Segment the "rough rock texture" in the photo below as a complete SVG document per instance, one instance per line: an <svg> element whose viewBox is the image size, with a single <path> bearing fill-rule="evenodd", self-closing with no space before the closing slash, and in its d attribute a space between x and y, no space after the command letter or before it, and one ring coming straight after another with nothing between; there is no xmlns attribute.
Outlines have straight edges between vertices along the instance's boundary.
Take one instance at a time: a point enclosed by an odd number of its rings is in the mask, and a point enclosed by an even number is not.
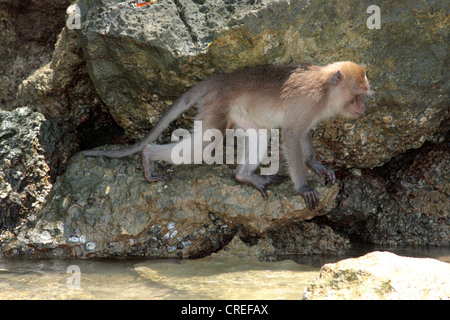
<svg viewBox="0 0 450 320"><path fill-rule="evenodd" d="M46 154L39 142L39 135L41 127L45 119L41 114L32 112L25 108L20 108L10 112L0 110L0 230L10 232L23 223L29 216L37 212L51 188L50 170L45 158Z"/></svg>
<svg viewBox="0 0 450 320"><path fill-rule="evenodd" d="M314 223L304 221L300 223L294 223L272 229L268 234L268 238L270 242L276 250L274 253L279 255L300 254L336 254L343 253L350 248L350 241L346 238L337 234L328 226L319 226Z"/></svg>
<svg viewBox="0 0 450 320"><path fill-rule="evenodd" d="M327 264L322 267L319 275L304 293L304 298L311 300L350 300L354 299L377 300L423 300L450 299L450 264L432 259L411 258L398 256L387 252L373 252L362 257L353 259L346 259L334 264Z"/></svg>
<svg viewBox="0 0 450 320"><path fill-rule="evenodd" d="M69 122L74 126L84 122L88 116L91 109L100 108L100 99L96 93L89 78L78 38L75 31L64 28L59 36L50 62L36 71L21 83L18 89L17 98L18 105L25 106L31 106L37 111L41 113L47 118L63 119Z"/></svg>
<svg viewBox="0 0 450 320"><path fill-rule="evenodd" d="M81 156L76 157L68 167L64 176L58 179L34 223L17 234L15 238L3 246L3 254L8 255L26 254L34 256L117 257L137 256L160 257L203 257L221 249L237 234L245 243L256 244L259 238L274 228L329 212L332 208L338 191L337 186L315 186L323 198L317 211L311 211L306 208L302 198L295 193L290 182L270 188L269 200L265 201L257 190L237 183L233 178L232 170L226 166L178 166L172 169L174 178L171 182L148 184L144 178L141 163L136 159L106 160Z"/></svg>
<svg viewBox="0 0 450 320"><path fill-rule="evenodd" d="M110 123L112 118L107 114L90 80L79 41L75 33L65 29L61 30L65 24L66 9L72 1L15 1L5 0L0 2L0 21L2 21L0 49L1 65L0 72L0 110L11 110L18 106L28 107L33 111L41 112L47 121L42 122L42 132L46 133L39 136L41 147L47 151L46 158L51 171L52 179L63 173L68 159L85 143L79 136L76 130L78 126L95 119L100 127L102 115ZM77 129L84 131L82 127Z"/></svg>
<svg viewBox="0 0 450 320"><path fill-rule="evenodd" d="M450 141L447 136L445 141L437 144L429 143L419 150L412 150L394 159L388 164L375 170L354 170L341 178L341 188L337 201L337 205L329 215L317 219L316 222L332 225L334 229L355 238L362 239L371 243L385 245L426 245L449 246L450 242L450 171Z"/></svg>
<svg viewBox="0 0 450 320"><path fill-rule="evenodd" d="M79 0L83 18L81 33L82 46L86 56L89 73L99 94L105 102L119 125L131 136L137 136L149 129L167 105L166 100L173 100L192 85L214 73L226 73L246 66L270 63L281 64L296 61L306 61L323 64L338 60L353 60L367 65L376 95L369 103L367 115L357 122L336 120L318 126L315 135L319 158L336 167L372 167L382 165L393 156L412 148L418 148L431 136L442 121L450 100L448 37L448 7L443 3L420 0L409 2L382 1L376 4L382 8L382 28L369 30L365 24L370 15L366 13L367 4L350 1L240 1L220 2L212 0L200 1L185 1L167 0L139 8L132 2L95 0L91 1Z"/></svg>
<svg viewBox="0 0 450 320"><path fill-rule="evenodd" d="M438 145L429 145L417 152L412 151L405 154L401 160L393 161L389 164L387 169L389 173L388 178L387 191L390 196L387 203L381 206L382 210L376 217L372 217L367 223L367 231L364 237L373 243L386 244L401 244L450 246L450 140Z"/></svg>
<svg viewBox="0 0 450 320"><path fill-rule="evenodd" d="M379 2L382 12L382 29L369 30L366 25L367 4L350 1L189 1L167 0L139 8L134 1L105 0L79 0L83 21L81 30L62 29L52 57L51 50L62 25L67 1L4 1L0 3L2 73L0 79L0 108L12 108L17 103L31 108L1 114L0 148L0 230L7 231L2 239L2 251L8 255L99 257L149 256L154 257L200 257L221 249L232 239L239 237L262 254L331 253L348 248L348 241L333 231L378 244L449 245L449 137L442 139L448 131L449 101L448 9L444 3L420 0L405 3ZM153 125L163 110L192 85L216 73L227 73L247 66L271 63L278 64L305 61L322 64L345 59L366 63L375 96L368 103L367 115L356 121L333 120L317 126L314 135L318 158L333 168L354 168L338 174L340 186L315 186L323 199L317 213L305 209L301 198L293 193L291 182L270 188L271 199L265 203L255 189L237 184L232 178L231 169L225 166L176 167L173 182L150 185L143 180L140 159L108 160L76 157L46 199L52 181L64 172L68 159L79 146L83 149L108 143L121 143L105 124L113 122L105 107L130 138L138 138ZM189 122L192 112L185 115L165 133ZM384 164L395 155L422 146L427 139L434 143L398 156L388 164ZM28 217L29 223L18 229L21 219ZM317 216L312 222L302 221Z"/></svg>
<svg viewBox="0 0 450 320"><path fill-rule="evenodd" d="M95 136L97 141L105 143L124 142L113 139L122 133L115 124L97 93L88 74L81 47L75 30L64 28L59 35L51 61L34 72L20 84L17 94L16 105L29 107L33 110L42 113L48 121L52 121L60 134L53 135L54 141L63 140L70 142L58 149L57 160L50 163L52 171L60 174L64 171L68 159L80 148L91 148L97 146L89 141L91 136ZM64 136L69 137L64 140Z"/></svg>
<svg viewBox="0 0 450 320"><path fill-rule="evenodd" d="M72 0L32 0L26 1L2 0L0 3L0 21L1 25L0 32L0 55L1 59L0 76L0 108L4 110L10 110L16 106L15 96L19 85L22 81L36 69L49 62L50 60L56 38L64 24L64 17L67 6L69 6Z"/></svg>

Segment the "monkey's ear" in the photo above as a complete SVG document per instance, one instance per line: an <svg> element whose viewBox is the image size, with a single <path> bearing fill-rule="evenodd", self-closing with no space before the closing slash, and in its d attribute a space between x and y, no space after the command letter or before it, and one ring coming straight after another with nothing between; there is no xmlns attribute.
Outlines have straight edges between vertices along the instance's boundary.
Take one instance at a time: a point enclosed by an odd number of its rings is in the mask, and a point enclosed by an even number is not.
<svg viewBox="0 0 450 320"><path fill-rule="evenodd" d="M331 79L331 84L332 82L333 86L338 86L341 81L343 80L343 76L341 72L340 71L339 69L336 73L334 73Z"/></svg>

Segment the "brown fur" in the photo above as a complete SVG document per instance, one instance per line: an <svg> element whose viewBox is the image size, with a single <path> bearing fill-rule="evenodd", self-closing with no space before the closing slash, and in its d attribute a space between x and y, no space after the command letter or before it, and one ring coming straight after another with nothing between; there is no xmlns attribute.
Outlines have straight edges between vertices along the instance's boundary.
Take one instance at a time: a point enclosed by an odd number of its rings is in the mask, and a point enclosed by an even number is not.
<svg viewBox="0 0 450 320"><path fill-rule="evenodd" d="M324 175L330 182L335 183L335 174L316 160L309 135L309 131L318 121L336 115L352 118L358 118L365 110L363 97L371 92L367 81L365 68L349 61L344 61L322 66L307 64L294 64L282 66L261 66L247 69L227 75L219 75L198 84L184 94L173 104L143 141L122 150L108 151L87 150L82 153L89 156L123 157L142 150L145 176L150 182L168 179L153 174L153 160L170 161L170 154L175 144L159 145L151 144L167 126L183 112L195 104L198 106L197 120L202 120L203 131L214 127L224 133L226 129L239 127L244 129L279 128L283 130L282 141L283 149L289 165L289 171L297 192L303 196L308 207L313 210L319 202L319 194L306 183L306 165L319 174ZM253 186L259 190L264 198L268 197L266 187L271 184L279 183L283 180L276 176L260 176L252 173L259 165L246 163L238 166L235 178L240 182Z"/></svg>

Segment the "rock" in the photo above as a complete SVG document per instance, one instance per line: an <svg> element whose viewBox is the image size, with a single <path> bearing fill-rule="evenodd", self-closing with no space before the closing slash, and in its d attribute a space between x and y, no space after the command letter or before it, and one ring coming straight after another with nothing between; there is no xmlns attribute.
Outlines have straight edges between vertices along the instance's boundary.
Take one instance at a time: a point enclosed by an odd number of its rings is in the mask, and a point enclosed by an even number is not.
<svg viewBox="0 0 450 320"><path fill-rule="evenodd" d="M67 150L61 150L59 157L61 164L60 172L65 169L65 164L69 156L73 155L80 148L91 148L98 145L90 143L91 137L95 136L97 141L107 143L113 143L115 136L122 134L115 124L97 93L90 79L79 41L75 31L64 28L59 35L51 61L37 70L22 82L18 89L16 101L19 106L29 106L32 110L42 113L47 119L55 122L61 132L67 135L71 135L74 142Z"/></svg>
<svg viewBox="0 0 450 320"><path fill-rule="evenodd" d="M314 185L321 197L320 206L313 212L305 207L303 200L294 190L291 182L271 187L269 193L269 200L264 200L256 189L240 184L233 179L233 171L226 165L181 165L169 170L173 181L149 184L143 177L141 161L135 158L117 159L88 158L81 155L74 158L64 175L57 180L50 195L46 198L46 203L33 223L19 231L14 239L2 246L3 255L12 256L24 254L42 257L56 256L75 257L127 257L134 256L157 257L203 257L220 250L237 235L247 244L256 244L260 238L273 229L330 212L338 191L337 185L329 186Z"/></svg>
<svg viewBox="0 0 450 320"><path fill-rule="evenodd" d="M345 237L336 233L329 226L319 226L311 222L302 221L298 223L293 223L273 229L268 232L268 239L275 249L274 254L279 255L302 254L334 254L345 253L350 247L350 241Z"/></svg>
<svg viewBox="0 0 450 320"><path fill-rule="evenodd" d="M45 119L41 114L32 112L26 108L19 108L10 112L0 110L0 230L7 238L9 233L22 224L31 216L37 213L52 186L49 167L46 158L46 153L39 142L40 131Z"/></svg>
<svg viewBox="0 0 450 320"><path fill-rule="evenodd" d="M330 214L319 218L315 222L328 224L341 233L372 243L382 245L428 245L448 247L450 243L449 217L450 207L450 179L450 142L448 138L440 144L428 143L422 148L418 150L413 150L395 158L389 163L382 167L371 170L360 170L358 174L350 173L341 177L342 188L337 198L337 205Z"/></svg>
<svg viewBox="0 0 450 320"><path fill-rule="evenodd" d="M85 121L91 109L100 108L100 99L96 93L89 78L79 41L74 31L64 28L59 35L51 61L36 71L21 83L18 89L17 96L17 104L21 106L30 106L37 111L43 114L46 118L63 119L68 122L72 122L75 126Z"/></svg>
<svg viewBox="0 0 450 320"><path fill-rule="evenodd" d="M56 41L56 37L65 23L64 19L66 8L71 4L72 0L60 0L62 1L42 0L19 1L11 0L3 0L0 4L0 19L2 26L0 30L0 55L2 59L2 66L0 75L0 109L7 110L12 110L16 105L15 97L19 84L36 69L49 62Z"/></svg>
<svg viewBox="0 0 450 320"><path fill-rule="evenodd" d="M364 234L364 238L373 243L392 245L429 245L446 247L450 246L450 192L450 139L443 143L435 145L430 144L418 151L411 151L391 162L379 172L384 175L388 172L389 182L386 189L389 196L385 204L381 202L381 209L379 214L370 217L367 222L367 230Z"/></svg>
<svg viewBox="0 0 450 320"><path fill-rule="evenodd" d="M315 300L351 300L355 299L374 300L423 300L450 299L450 264L432 259L402 257L388 252L373 252L359 258L348 259L332 264L326 264L320 269L320 274L304 292L304 299Z"/></svg>
<svg viewBox="0 0 450 320"><path fill-rule="evenodd" d="M81 42L86 57L89 73L98 92L119 125L132 137L139 137L153 125L161 112L167 108L166 100L172 101L194 84L214 73L227 73L247 66L265 64L281 64L304 61L323 64L338 60L353 60L367 65L371 82L376 94L368 103L367 115L357 121L333 120L317 126L314 136L316 141L318 158L337 168L363 168L380 166L396 155L412 148L418 148L431 137L445 117L450 99L450 86L448 66L448 47L447 8L443 3L403 2L382 1L377 4L382 10L382 29L368 29L366 22L370 15L366 14L367 4L352 1L328 2L302 2L285 0L273 2L236 2L224 3L211 0L186 2L167 0L139 8L134 3L119 1L78 1L82 14Z"/></svg>
<svg viewBox="0 0 450 320"><path fill-rule="evenodd" d="M243 242L239 237L235 237L220 251L214 254L214 256L227 257L255 258L266 261L278 260L282 256L285 260L295 255L330 254L341 254L350 249L350 243L348 239L343 236L336 233L329 227L325 226L319 226L311 222L305 221L289 224L272 229L264 234L256 236L252 239L244 239L248 242Z"/></svg>

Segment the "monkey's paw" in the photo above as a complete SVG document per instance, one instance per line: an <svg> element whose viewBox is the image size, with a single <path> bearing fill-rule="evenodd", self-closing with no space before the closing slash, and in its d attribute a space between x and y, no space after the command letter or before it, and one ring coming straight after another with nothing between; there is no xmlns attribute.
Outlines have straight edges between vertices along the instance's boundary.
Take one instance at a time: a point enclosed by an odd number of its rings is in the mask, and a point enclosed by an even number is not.
<svg viewBox="0 0 450 320"><path fill-rule="evenodd" d="M266 201L268 198L267 190L267 186L279 184L285 181L289 177L284 175L268 175L264 176L253 174L248 175L244 176L237 175L235 177L236 180L244 184L249 185L257 189L261 194Z"/></svg>
<svg viewBox="0 0 450 320"><path fill-rule="evenodd" d="M307 185L301 185L297 190L297 191L304 199L305 203L310 210L313 210L318 205L319 201L319 196L318 192L314 189Z"/></svg>
<svg viewBox="0 0 450 320"><path fill-rule="evenodd" d="M312 169L319 175L323 175L327 180L327 181L332 183L333 185L336 181L336 177L334 171L321 164L317 162L315 163L310 164Z"/></svg>

